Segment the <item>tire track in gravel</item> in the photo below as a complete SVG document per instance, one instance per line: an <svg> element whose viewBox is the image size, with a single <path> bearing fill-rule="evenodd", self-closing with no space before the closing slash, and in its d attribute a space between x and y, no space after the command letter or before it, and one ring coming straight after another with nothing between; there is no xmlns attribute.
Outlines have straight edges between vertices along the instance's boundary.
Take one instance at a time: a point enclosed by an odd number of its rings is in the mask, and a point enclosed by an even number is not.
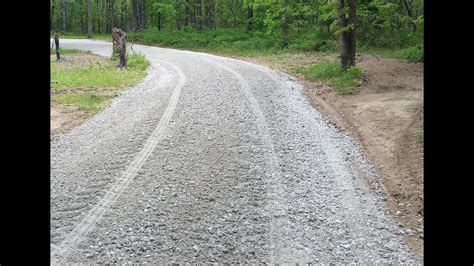
<svg viewBox="0 0 474 266"><path fill-rule="evenodd" d="M274 264L282 261L308 261L308 255L303 251L297 251L286 248L280 245L285 242L283 237L288 236L288 232L283 232L286 228L283 224L288 224L287 207L285 193L279 162L268 127L265 117L257 101L251 92L249 84L242 75L228 67L216 62L204 59L205 61L216 65L229 72L237 78L240 84L240 89L248 100L253 112L257 119L256 124L258 129L267 154L266 163L271 170L270 177L267 181L268 188L267 192L267 196L270 200L269 206L267 206L269 214L271 218L270 227L270 264Z"/></svg>
<svg viewBox="0 0 474 266"><path fill-rule="evenodd" d="M150 155L163 136L163 134L167 127L175 110L178 103L182 88L186 81L186 76L182 69L173 64L160 60L156 60L170 66L179 74L179 83L173 90L169 103L158 124L152 134L148 139L142 149L125 171L120 179L117 179L116 183L108 190L104 196L73 229L58 246L51 244L53 249L52 254L53 262L56 262L56 257L64 257L70 249L74 248L82 239L85 235L93 229L98 220L100 220L108 209L114 204L136 175L145 161Z"/></svg>

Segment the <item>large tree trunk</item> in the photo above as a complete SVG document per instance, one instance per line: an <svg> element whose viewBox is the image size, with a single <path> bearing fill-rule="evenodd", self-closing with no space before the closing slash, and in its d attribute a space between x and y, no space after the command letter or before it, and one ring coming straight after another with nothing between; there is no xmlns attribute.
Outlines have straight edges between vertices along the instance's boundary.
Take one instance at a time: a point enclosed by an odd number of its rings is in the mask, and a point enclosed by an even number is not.
<svg viewBox="0 0 474 266"><path fill-rule="evenodd" d="M339 0L338 11L338 19L340 28L344 28L344 30L341 30L339 34L340 53L341 61L341 68L345 71L349 67L355 65L356 38L356 30L355 26L356 20L356 5L355 0L348 0L349 4L349 18L346 17L344 10L345 4L345 0ZM351 25L351 27L347 26Z"/></svg>
<svg viewBox="0 0 474 266"><path fill-rule="evenodd" d="M406 9L407 13L410 18L414 19L416 18L413 14L412 10L409 5L407 1L408 0L403 0L404 5ZM413 32L416 32L416 24L413 20L412 25Z"/></svg>
<svg viewBox="0 0 474 266"><path fill-rule="evenodd" d="M91 38L92 32L92 28L91 19L92 21L91 14L91 0L87 0L87 38Z"/></svg>

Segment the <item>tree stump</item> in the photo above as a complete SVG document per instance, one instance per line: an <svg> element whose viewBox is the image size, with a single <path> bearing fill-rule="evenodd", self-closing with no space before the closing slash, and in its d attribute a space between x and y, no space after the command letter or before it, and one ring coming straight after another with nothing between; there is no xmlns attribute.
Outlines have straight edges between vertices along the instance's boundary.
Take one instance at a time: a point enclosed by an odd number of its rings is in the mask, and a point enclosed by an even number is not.
<svg viewBox="0 0 474 266"><path fill-rule="evenodd" d="M59 45L59 36L57 32L54 35L54 41L56 48L56 53L57 61L60 61Z"/></svg>
<svg viewBox="0 0 474 266"><path fill-rule="evenodd" d="M119 35L120 29L116 28L113 28L112 31L112 35L113 49L112 58L115 58L119 56Z"/></svg>
<svg viewBox="0 0 474 266"><path fill-rule="evenodd" d="M119 68L127 67L126 47L126 32L123 31L119 29L118 34L118 48L120 60Z"/></svg>

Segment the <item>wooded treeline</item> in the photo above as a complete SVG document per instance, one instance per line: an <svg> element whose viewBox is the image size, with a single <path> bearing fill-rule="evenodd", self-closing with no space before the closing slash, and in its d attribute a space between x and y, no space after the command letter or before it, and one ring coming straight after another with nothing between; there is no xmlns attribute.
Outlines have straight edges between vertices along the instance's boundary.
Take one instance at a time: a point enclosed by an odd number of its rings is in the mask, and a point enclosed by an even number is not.
<svg viewBox="0 0 474 266"><path fill-rule="evenodd" d="M91 34L110 34L114 26L129 32L135 32L152 28L158 31L211 31L219 29L234 28L244 29L248 33L259 32L264 33L267 37L279 40L282 46L286 46L296 36L310 32L316 32L322 36L331 36L337 40L341 27L338 21L339 0L51 0L51 31L82 33L87 34L89 21ZM409 36L422 36L423 26L423 0L357 0L357 39L372 46L401 46L414 45L409 41ZM343 12L349 13L350 8L346 7Z"/></svg>

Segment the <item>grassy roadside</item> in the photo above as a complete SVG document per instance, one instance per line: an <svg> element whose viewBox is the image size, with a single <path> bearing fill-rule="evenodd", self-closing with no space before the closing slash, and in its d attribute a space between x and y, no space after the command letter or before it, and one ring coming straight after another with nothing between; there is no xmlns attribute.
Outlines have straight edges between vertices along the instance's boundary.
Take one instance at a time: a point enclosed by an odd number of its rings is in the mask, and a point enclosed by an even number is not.
<svg viewBox="0 0 474 266"><path fill-rule="evenodd" d="M139 54L130 54L128 60L128 68L121 70L115 66L119 63L106 57L97 56L83 51L63 49L62 54L64 60L58 63L53 55L51 58L51 101L64 107L72 106L77 110L84 111L91 115L100 111L108 105L111 99L127 88L136 84L142 80L146 75L146 71L149 64L145 57Z"/></svg>
<svg viewBox="0 0 474 266"><path fill-rule="evenodd" d="M316 80L325 81L329 83L339 94L352 94L354 89L359 83L359 79L362 74L362 69L357 66L353 66L347 69L347 71L343 71L338 63L329 61L322 61L322 62L305 67L296 67L293 71L304 75L305 79L310 80Z"/></svg>

